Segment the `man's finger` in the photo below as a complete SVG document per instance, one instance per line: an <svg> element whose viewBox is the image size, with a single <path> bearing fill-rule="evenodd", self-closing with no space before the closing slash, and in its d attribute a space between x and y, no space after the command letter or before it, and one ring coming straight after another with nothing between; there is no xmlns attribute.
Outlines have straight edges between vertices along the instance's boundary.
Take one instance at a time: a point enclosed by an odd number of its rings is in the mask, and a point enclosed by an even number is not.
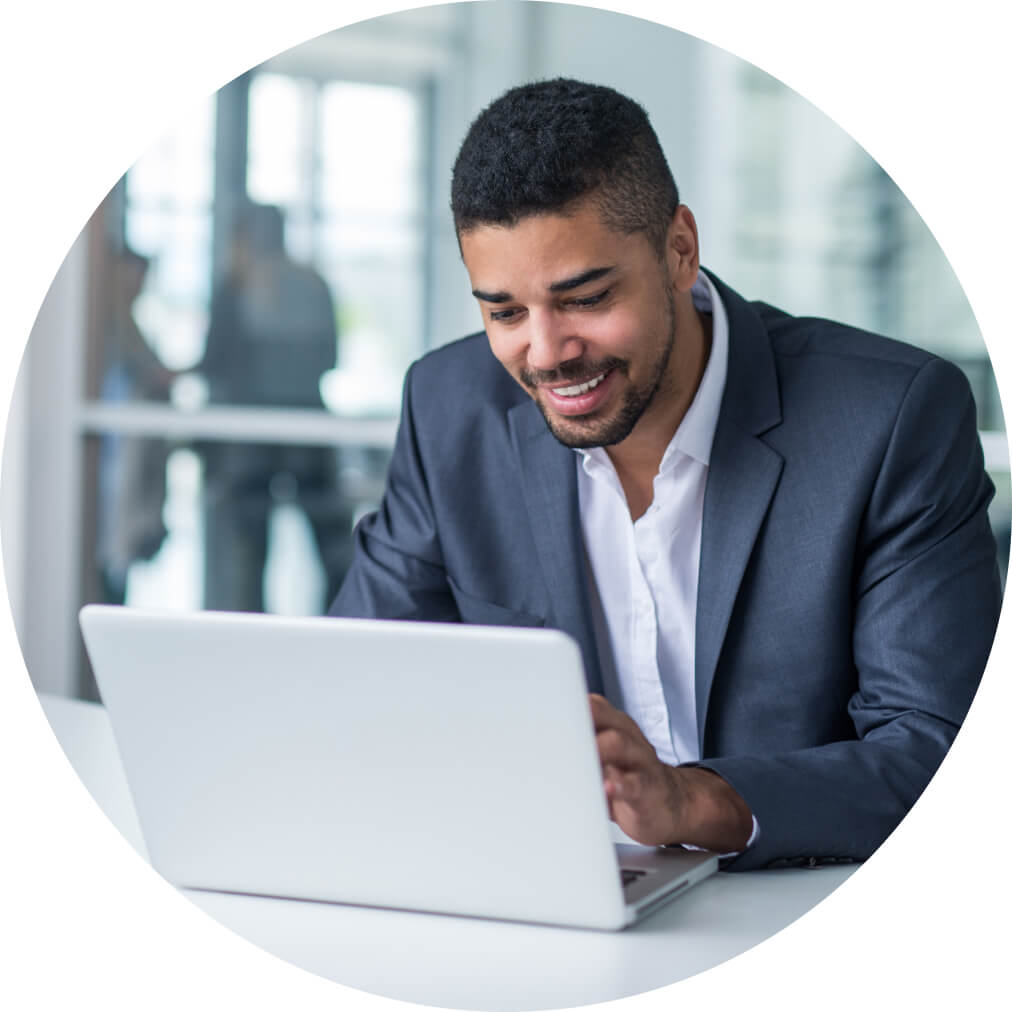
<svg viewBox="0 0 1012 1012"><path fill-rule="evenodd" d="M625 758L629 743L628 736L621 731L614 728L606 728L596 733L596 740L599 756L603 763L612 763L620 761Z"/></svg>
<svg viewBox="0 0 1012 1012"><path fill-rule="evenodd" d="M609 818L613 821L617 821L614 805L618 791L617 785L618 769L612 765L609 764L602 767L604 794L607 802Z"/></svg>
<svg viewBox="0 0 1012 1012"><path fill-rule="evenodd" d="M633 719L610 703L603 697L596 694L590 694L589 698L592 717L596 732L609 728L615 728L632 734L636 736L641 736L641 731Z"/></svg>
<svg viewBox="0 0 1012 1012"><path fill-rule="evenodd" d="M631 735L624 729L609 727L597 732L596 739L598 754L602 764L612 764L624 767L637 767L650 762L654 756L639 738Z"/></svg>
<svg viewBox="0 0 1012 1012"><path fill-rule="evenodd" d="M589 698L590 702L590 713L594 722L594 727L597 731L603 728L612 728L621 723L624 713L612 705L603 696L591 691Z"/></svg>
<svg viewBox="0 0 1012 1012"><path fill-rule="evenodd" d="M624 770L611 764L605 777L605 789L610 805L621 802L623 804L635 807L643 794L643 776L640 770Z"/></svg>

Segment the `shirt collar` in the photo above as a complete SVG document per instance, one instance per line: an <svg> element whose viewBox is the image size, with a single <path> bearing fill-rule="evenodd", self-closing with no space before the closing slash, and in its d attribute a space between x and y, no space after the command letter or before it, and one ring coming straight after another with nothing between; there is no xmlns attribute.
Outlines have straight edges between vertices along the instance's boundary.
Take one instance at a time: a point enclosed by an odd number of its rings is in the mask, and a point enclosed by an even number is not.
<svg viewBox="0 0 1012 1012"><path fill-rule="evenodd" d="M718 292L708 276L701 269L690 293L694 306L699 312L712 314L712 329L710 354L695 396L666 450L661 462L660 471L664 472L672 465L675 453L679 452L708 466L726 381L729 337L726 311ZM603 447L576 450L582 456L585 469L593 467L592 462L599 459L602 464L609 461Z"/></svg>
<svg viewBox="0 0 1012 1012"><path fill-rule="evenodd" d="M708 466L726 381L728 352L728 324L725 308L712 282L701 269L691 292L694 306L699 311L712 313L712 336L710 354L696 394L666 451L661 467L664 468L667 458L676 450Z"/></svg>

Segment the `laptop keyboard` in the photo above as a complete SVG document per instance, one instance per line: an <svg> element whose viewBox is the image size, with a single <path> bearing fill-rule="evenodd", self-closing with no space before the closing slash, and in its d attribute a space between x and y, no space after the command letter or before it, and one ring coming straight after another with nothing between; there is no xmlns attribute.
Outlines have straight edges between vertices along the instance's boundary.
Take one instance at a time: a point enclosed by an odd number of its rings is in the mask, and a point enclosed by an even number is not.
<svg viewBox="0 0 1012 1012"><path fill-rule="evenodd" d="M627 886L645 876L647 872L643 870L624 868L620 868L623 887Z"/></svg>

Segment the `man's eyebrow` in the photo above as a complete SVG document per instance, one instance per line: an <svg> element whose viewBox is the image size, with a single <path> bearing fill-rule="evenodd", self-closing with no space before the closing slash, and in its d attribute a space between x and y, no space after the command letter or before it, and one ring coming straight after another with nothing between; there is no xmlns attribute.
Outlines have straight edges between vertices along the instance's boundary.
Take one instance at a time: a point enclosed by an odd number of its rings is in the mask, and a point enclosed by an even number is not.
<svg viewBox="0 0 1012 1012"><path fill-rule="evenodd" d="M475 289L471 291L474 297L482 301L498 304L507 302L512 300L512 296L506 292L498 292L490 293Z"/></svg>
<svg viewBox="0 0 1012 1012"><path fill-rule="evenodd" d="M577 288L608 275L615 270L615 266L604 266L606 267L593 268L573 277L556 282L549 286L549 292L562 292Z"/></svg>
<svg viewBox="0 0 1012 1012"><path fill-rule="evenodd" d="M555 293L567 291L577 288L606 276L615 270L614 265L590 269L570 278L564 279L549 285L549 291ZM475 298L489 303L498 304L512 301L513 297L510 293L504 291L494 292L486 292L475 288L472 293Z"/></svg>

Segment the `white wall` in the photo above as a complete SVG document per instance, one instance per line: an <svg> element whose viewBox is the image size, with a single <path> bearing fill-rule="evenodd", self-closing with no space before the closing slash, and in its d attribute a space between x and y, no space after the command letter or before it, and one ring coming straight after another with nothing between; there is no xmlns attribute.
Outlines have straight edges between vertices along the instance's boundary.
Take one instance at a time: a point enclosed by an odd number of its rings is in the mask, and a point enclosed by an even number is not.
<svg viewBox="0 0 1012 1012"><path fill-rule="evenodd" d="M28 462L27 455L27 413L28 407L23 377L26 369L23 364L16 381L5 429L2 468L0 480L0 547L2 551L4 575L15 629L21 629L24 618L25 539L26 535L27 505L25 498Z"/></svg>

